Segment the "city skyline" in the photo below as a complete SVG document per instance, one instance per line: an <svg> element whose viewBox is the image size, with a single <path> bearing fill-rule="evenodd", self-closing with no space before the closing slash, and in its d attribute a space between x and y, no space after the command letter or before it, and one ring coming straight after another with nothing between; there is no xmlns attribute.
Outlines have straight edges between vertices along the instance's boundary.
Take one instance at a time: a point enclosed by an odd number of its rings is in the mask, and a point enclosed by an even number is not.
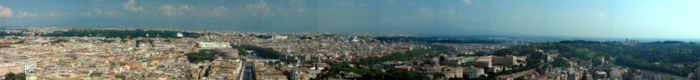
<svg viewBox="0 0 700 80"><path fill-rule="evenodd" d="M498 34L552 36L590 37L607 38L636 38L697 39L700 33L693 31L700 29L697 24L693 24L693 20L700 17L696 15L699 11L693 9L698 1L688 0L664 1L642 0L588 0L584 1L564 0L536 0L532 1L512 0L495 1L479 0L460 0L438 1L408 0L288 0L281 1L259 0L218 0L202 1L180 0L165 2L154 0L80 0L58 1L36 0L5 0L0 2L0 26L41 26L64 25L91 25L141 27L157 26L165 28L174 28L217 30L253 31L276 32L355 32L388 33L441 34L468 34L489 35Z"/></svg>
<svg viewBox="0 0 700 80"><path fill-rule="evenodd" d="M695 23L700 17L700 10L695 9L699 0L486 0L0 0L0 80L40 80L44 79L67 80L653 80L700 80L700 31L700 24Z"/></svg>

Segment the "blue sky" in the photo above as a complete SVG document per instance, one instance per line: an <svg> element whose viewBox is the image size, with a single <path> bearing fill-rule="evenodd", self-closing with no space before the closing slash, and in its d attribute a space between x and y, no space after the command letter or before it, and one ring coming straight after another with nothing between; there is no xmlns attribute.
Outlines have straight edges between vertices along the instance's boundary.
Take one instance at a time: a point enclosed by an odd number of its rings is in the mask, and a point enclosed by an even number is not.
<svg viewBox="0 0 700 80"><path fill-rule="evenodd" d="M40 26L63 25L90 25L126 27L169 28L221 30L278 32L353 32L388 33L443 34L488 35L530 35L584 37L613 38L670 38L695 39L700 38L700 26L698 22L700 10L694 3L699 3L699 0L0 0L0 26Z"/></svg>

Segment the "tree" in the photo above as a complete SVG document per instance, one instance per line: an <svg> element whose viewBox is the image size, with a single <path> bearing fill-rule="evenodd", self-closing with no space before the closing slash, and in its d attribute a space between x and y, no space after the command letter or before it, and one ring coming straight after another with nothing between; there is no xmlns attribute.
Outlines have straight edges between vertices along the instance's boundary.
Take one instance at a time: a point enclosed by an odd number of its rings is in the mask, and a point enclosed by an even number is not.
<svg viewBox="0 0 700 80"><path fill-rule="evenodd" d="M14 80L15 78L15 74L11 72L10 73L6 73L5 78L5 80Z"/></svg>
<svg viewBox="0 0 700 80"><path fill-rule="evenodd" d="M219 56L216 56L224 53L217 50L202 49L201 51L200 49L198 53L189 53L184 55L187 56L188 60L192 63L203 62L207 60L208 60L210 61L215 59Z"/></svg>
<svg viewBox="0 0 700 80"><path fill-rule="evenodd" d="M554 43L548 43L523 46L514 46L509 48L498 50L493 54L500 55L521 55L519 56L530 55L525 61L530 67L530 64L539 64L540 61L545 58L543 54L536 50L543 50L547 52L552 51L557 51L562 58L556 58L555 62L551 63L555 66L560 67L566 66L568 60L576 62L583 61L592 61L594 66L602 64L598 56L605 56L606 61L613 62L618 65L660 72L670 73L676 75L688 75L697 65L687 65L700 60L700 45L693 43L688 43L680 41L661 41L635 44L633 45L629 45L622 42L616 42L614 41L606 42L576 40L568 40ZM685 66L673 66L679 64L683 65Z"/></svg>
<svg viewBox="0 0 700 80"><path fill-rule="evenodd" d="M16 74L11 72L10 73L6 73L5 78L5 80L26 80L26 74L24 73L20 73Z"/></svg>
<svg viewBox="0 0 700 80"><path fill-rule="evenodd" d="M434 79L438 80L445 77L445 74L438 72L434 73L432 73L432 74L434 78Z"/></svg>
<svg viewBox="0 0 700 80"><path fill-rule="evenodd" d="M26 74L24 73L20 73L16 75L15 76L15 80L26 80Z"/></svg>

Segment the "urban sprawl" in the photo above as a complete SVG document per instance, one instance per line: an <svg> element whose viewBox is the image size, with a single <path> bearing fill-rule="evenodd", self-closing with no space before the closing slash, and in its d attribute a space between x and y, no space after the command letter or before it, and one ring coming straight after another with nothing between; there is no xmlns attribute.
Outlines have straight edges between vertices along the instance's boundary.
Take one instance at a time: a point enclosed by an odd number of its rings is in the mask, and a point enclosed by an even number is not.
<svg viewBox="0 0 700 80"><path fill-rule="evenodd" d="M625 66L616 65L614 60L622 60L614 56L598 55L592 55L588 58L582 58L562 57L569 54L561 49L533 48L529 52L527 47L539 44L552 44L545 40L500 38L496 37L461 38L437 38L408 34L374 34L352 33L321 33L289 32L285 33L265 32L203 31L143 29L91 29L69 28L26 28L28 29L2 30L0 37L0 76L4 77L10 73L14 75L21 74L30 80L41 80L45 79L56 80L124 80L128 79L145 80L183 80L187 79L202 80L312 80L316 79L333 80L352 79L365 80L369 79L384 80L395 80L399 79L412 80L434 79L438 80L457 79L542 80L645 80L695 79L697 72L695 68L689 69L691 74L676 74ZM641 44L633 40L618 43L626 45ZM588 48L576 48L572 51L584 51ZM687 67L692 64L682 64L678 66ZM510 49L514 47L520 47L523 49Z"/></svg>

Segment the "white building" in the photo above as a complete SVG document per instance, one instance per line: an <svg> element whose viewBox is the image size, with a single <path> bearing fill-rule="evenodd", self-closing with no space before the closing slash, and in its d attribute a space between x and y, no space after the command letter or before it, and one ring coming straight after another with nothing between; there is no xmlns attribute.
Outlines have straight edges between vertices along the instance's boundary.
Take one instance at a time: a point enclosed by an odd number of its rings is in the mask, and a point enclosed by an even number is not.
<svg viewBox="0 0 700 80"><path fill-rule="evenodd" d="M468 78L478 78L483 75L485 76L489 76L486 74L485 73L484 68L476 67L466 67L468 68L464 69L464 71L468 76ZM467 77L466 75L465 77Z"/></svg>
<svg viewBox="0 0 700 80"><path fill-rule="evenodd" d="M224 42L196 42L196 46L203 49L220 49L231 48L230 43Z"/></svg>
<svg viewBox="0 0 700 80"><path fill-rule="evenodd" d="M281 36L277 35L279 36L273 36L273 39L282 39L283 40L288 38L288 36Z"/></svg>
<svg viewBox="0 0 700 80"><path fill-rule="evenodd" d="M348 41L351 42L359 42L360 41L357 36L351 36L353 37L348 37Z"/></svg>
<svg viewBox="0 0 700 80"><path fill-rule="evenodd" d="M185 36L181 33L179 32L175 35L178 37L182 37Z"/></svg>
<svg viewBox="0 0 700 80"><path fill-rule="evenodd" d="M35 71L36 66L36 62L31 62L27 63L20 63L23 64L24 72L25 73L34 73Z"/></svg>

